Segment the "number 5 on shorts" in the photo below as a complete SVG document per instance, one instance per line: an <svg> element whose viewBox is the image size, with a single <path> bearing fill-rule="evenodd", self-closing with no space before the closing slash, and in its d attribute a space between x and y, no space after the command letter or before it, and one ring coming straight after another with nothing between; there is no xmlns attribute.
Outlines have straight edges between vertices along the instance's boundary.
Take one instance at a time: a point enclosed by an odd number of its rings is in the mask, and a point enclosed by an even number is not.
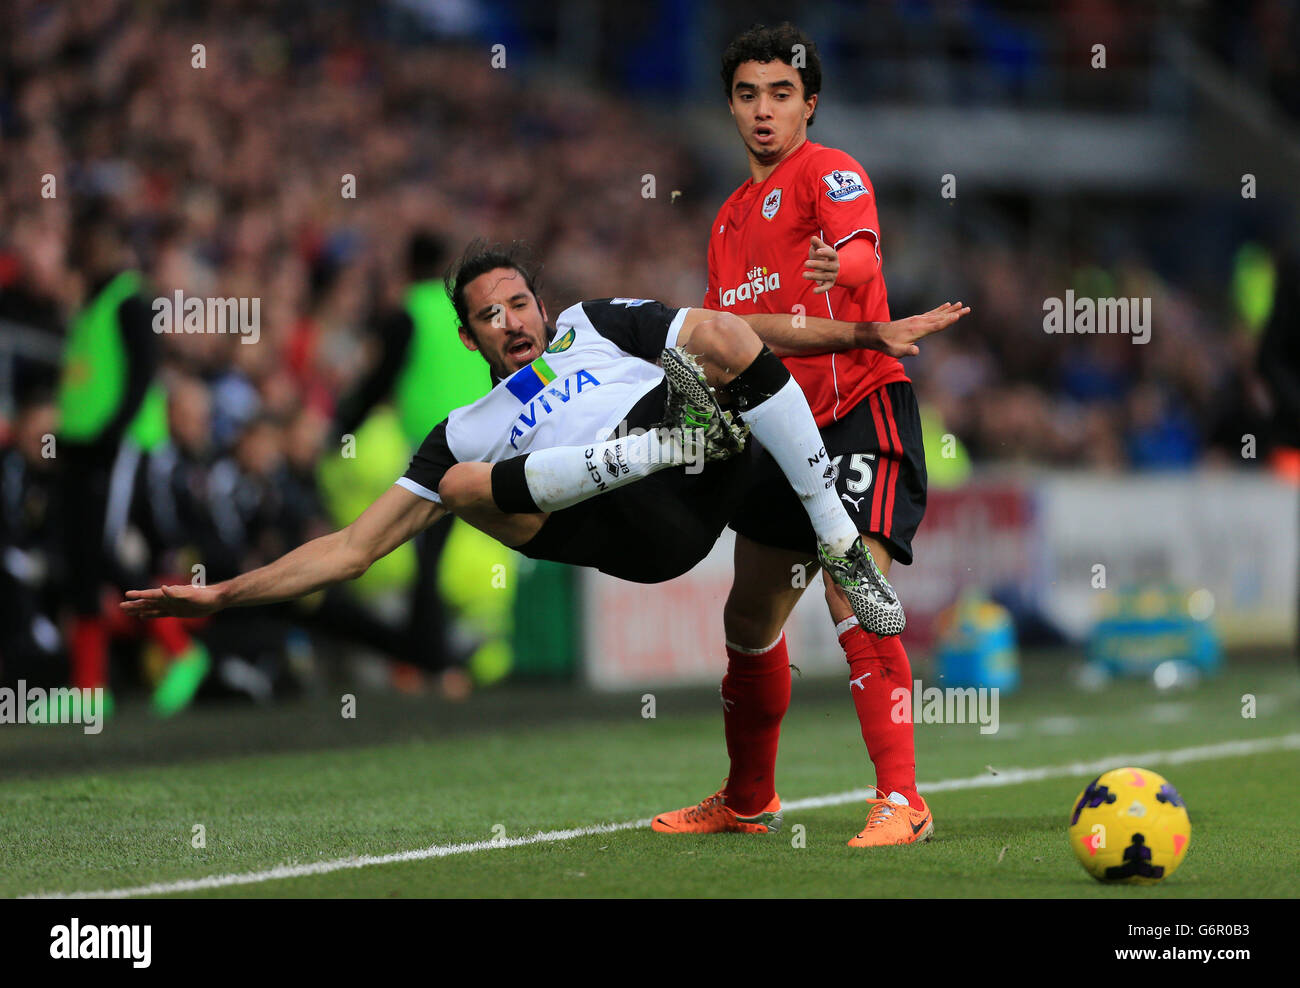
<svg viewBox="0 0 1300 988"><path fill-rule="evenodd" d="M848 471L858 474L856 478L848 478L844 486L847 491L854 494L860 494L868 490L871 484L873 475L870 461L875 459L876 453L852 453L850 457ZM843 454L832 459L834 466L839 469Z"/></svg>

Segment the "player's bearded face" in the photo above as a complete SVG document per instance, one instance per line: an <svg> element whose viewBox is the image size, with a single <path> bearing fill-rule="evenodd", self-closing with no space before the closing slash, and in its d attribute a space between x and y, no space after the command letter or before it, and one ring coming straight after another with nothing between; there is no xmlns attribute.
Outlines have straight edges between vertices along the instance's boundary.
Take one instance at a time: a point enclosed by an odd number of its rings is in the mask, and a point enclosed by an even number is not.
<svg viewBox="0 0 1300 988"><path fill-rule="evenodd" d="M467 334L462 331L462 339L468 347L480 351L499 378L504 378L541 356L547 344L545 310L520 273L512 269L496 269L480 276L466 286L465 297L472 332Z"/></svg>
<svg viewBox="0 0 1300 988"><path fill-rule="evenodd" d="M802 80L797 70L780 61L764 63L749 61L738 66L733 77L730 107L740 135L751 157L761 164L771 164L780 160L806 138L806 119L816 102L804 100Z"/></svg>

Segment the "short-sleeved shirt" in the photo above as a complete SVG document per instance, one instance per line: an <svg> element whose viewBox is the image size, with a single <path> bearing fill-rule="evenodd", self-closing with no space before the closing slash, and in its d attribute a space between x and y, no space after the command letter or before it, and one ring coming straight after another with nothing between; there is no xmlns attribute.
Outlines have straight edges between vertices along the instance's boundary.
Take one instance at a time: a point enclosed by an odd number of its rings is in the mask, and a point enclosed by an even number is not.
<svg viewBox="0 0 1300 988"><path fill-rule="evenodd" d="M888 321L890 317L883 271L866 284L852 288L836 285L822 295L815 294L816 283L802 277L812 234L838 250L857 237L870 241L880 258L880 237L874 191L863 167L848 153L807 141L759 184L747 180L723 203L711 228L708 252L708 284L703 307L737 313L799 313L809 316L855 321ZM804 390L819 427L842 418L869 394L891 382L908 380L899 360L870 349L786 357L783 362Z"/></svg>
<svg viewBox="0 0 1300 988"><path fill-rule="evenodd" d="M452 411L424 440L398 484L421 497L441 504L437 491L444 474L457 462L498 462L533 450L605 440L638 402L663 382L663 371L656 363L663 349L674 345L688 309L671 308L652 300L618 298L582 302L564 310L556 321L554 336L542 356L494 386L488 394L472 404Z"/></svg>

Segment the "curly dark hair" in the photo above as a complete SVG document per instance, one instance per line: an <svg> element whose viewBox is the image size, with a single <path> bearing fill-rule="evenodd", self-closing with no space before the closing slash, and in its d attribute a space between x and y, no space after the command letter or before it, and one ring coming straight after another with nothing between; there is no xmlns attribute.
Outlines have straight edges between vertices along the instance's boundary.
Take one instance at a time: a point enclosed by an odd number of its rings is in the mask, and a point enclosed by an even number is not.
<svg viewBox="0 0 1300 988"><path fill-rule="evenodd" d="M520 241L514 241L508 246L476 239L470 242L461 256L448 271L444 279L444 284L461 326L470 332L470 326L465 298L465 291L468 284L484 273L499 268L513 269L522 276L527 287L534 295L538 297L539 269L531 263L533 251L530 245Z"/></svg>
<svg viewBox="0 0 1300 988"><path fill-rule="evenodd" d="M821 65L815 44L809 36L789 22L773 27L757 24L734 38L727 47L722 56L721 77L727 99L731 99L735 71L740 64L749 61L764 63L779 61L794 67L795 45L803 45L804 65L797 69L802 80L805 99L820 93L822 78ZM809 127L814 123L815 111L808 119Z"/></svg>

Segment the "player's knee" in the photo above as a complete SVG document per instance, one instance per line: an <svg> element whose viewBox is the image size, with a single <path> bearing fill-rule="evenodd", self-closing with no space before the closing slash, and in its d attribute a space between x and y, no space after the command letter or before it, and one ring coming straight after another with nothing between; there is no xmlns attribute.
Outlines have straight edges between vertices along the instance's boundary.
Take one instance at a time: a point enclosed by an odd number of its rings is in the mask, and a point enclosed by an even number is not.
<svg viewBox="0 0 1300 988"><path fill-rule="evenodd" d="M724 606L723 621L727 640L744 648L761 648L767 646L780 633L780 625L775 625L764 609L751 606L732 593Z"/></svg>
<svg viewBox="0 0 1300 988"><path fill-rule="evenodd" d="M697 326L691 339L691 348L706 358L710 363L723 370L726 378L734 377L750 363L761 349L761 341L744 320L736 314L722 312Z"/></svg>

